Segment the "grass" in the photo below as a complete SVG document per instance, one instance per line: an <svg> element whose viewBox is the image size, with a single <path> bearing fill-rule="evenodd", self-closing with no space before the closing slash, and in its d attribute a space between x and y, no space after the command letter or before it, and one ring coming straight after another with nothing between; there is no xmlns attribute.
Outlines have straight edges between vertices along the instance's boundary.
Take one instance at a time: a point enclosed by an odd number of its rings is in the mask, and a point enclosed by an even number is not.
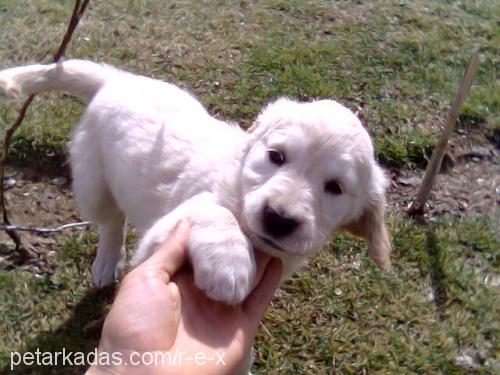
<svg viewBox="0 0 500 375"><path fill-rule="evenodd" d="M466 373L456 362L457 353L465 353L481 363L476 369L477 373L492 371L492 360L495 356L499 326L496 318L499 312L498 290L484 282L485 276L498 270L498 240L479 221L449 225L440 223L429 229L417 226L402 218L396 218L393 227L395 249L394 260L395 268L390 275L383 275L371 265L356 242L348 238L339 239L310 263L308 269L287 283L281 292L279 300L275 300L264 324L267 330L262 330L257 340L260 357L257 368L265 374L269 368L278 369L275 373L444 373ZM463 236L464 230L473 236Z"/></svg>
<svg viewBox="0 0 500 375"><path fill-rule="evenodd" d="M467 355L475 361L475 373L494 373L498 368L498 346L500 302L498 287L491 282L491 276L498 275L500 243L487 222L467 221L459 223L436 222L431 228L419 226L397 215L392 222L395 250L393 255L394 269L390 274L383 274L373 266L363 250L364 246L351 237L338 238L312 260L306 270L295 276L282 287L268 312L256 341L258 359L254 368L256 373L407 373L467 373L455 360L460 355ZM88 271L96 238L92 235L72 236L57 255L51 274L38 278L25 271L15 270L0 273L1 299L0 349L4 368L8 366L8 353L14 349L54 351L63 350L90 351L97 343L102 316L111 300L112 290L99 293L92 288ZM39 368L36 373L55 373L53 369ZM26 368L19 368L17 373L25 373ZM59 373L66 373L70 370L64 367Z"/></svg>
<svg viewBox="0 0 500 375"><path fill-rule="evenodd" d="M208 1L177 1L168 6L151 1L92 4L86 19L82 22L66 56L89 58L114 64L124 68L183 84L201 98L213 113L248 125L265 103L283 94L304 99L323 97L336 98L353 108L363 106L381 160L389 166L398 168L415 163L420 166L425 159L429 136L437 133L441 118L456 90L466 62L473 48L480 47L482 64L464 114L476 124L485 124L494 130L498 123L499 91L496 84L496 47L499 38L493 15L500 12L495 2L470 3L426 2L399 2L339 3L335 5L324 1L265 1L243 7L233 2L222 2L219 7ZM15 65L26 62L47 60L58 43L71 10L71 3L42 1L23 6L22 2L3 0L0 4L4 32L0 53L1 65ZM35 150L39 144L60 143L79 116L78 105L61 104L55 95L48 99L39 100L18 136L30 139ZM0 119L4 124L11 123L16 110L1 104ZM24 160L25 148L13 149L13 157ZM411 152L406 151L407 145L416 145Z"/></svg>
<svg viewBox="0 0 500 375"><path fill-rule="evenodd" d="M499 89L496 81L500 36L497 23L500 7L495 1L408 1L336 2L315 0L217 1L110 1L92 3L67 52L67 57L93 59L180 84L198 96L214 115L248 126L265 103L281 95L302 99L335 98L354 110L361 106L380 161L389 169L424 167L472 49L480 49L481 66L460 119L461 124L480 128L498 140ZM257 339L256 373L494 373L499 371L498 284L498 233L486 219L462 221L439 219L429 227L420 227L400 214L390 218L395 250L393 257L395 268L389 276L379 273L365 257L364 245L349 237L340 237L283 287L268 313ZM7 367L9 351L40 347L50 351L63 346L89 351L96 343L100 321L113 292L98 293L90 287L89 264L97 240L91 232L82 237L70 236L51 264L50 271L40 278L20 269L0 270L0 367ZM72 10L72 1L38 1L0 0L0 67L49 60L61 38ZM77 100L62 94L47 94L37 98L12 146L12 162L59 171L64 160L69 133L84 109ZM5 128L17 115L16 105L0 102L0 127ZM463 358L472 358L474 369L463 364Z"/></svg>

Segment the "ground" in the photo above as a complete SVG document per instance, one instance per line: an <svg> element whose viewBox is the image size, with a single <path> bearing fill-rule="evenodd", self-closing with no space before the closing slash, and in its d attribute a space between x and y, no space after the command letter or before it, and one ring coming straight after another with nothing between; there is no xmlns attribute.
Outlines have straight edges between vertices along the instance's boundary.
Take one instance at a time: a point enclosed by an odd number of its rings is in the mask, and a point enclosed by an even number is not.
<svg viewBox="0 0 500 375"><path fill-rule="evenodd" d="M153 1L93 3L78 29L66 56L89 58L180 84L196 94L214 115L248 126L263 104L282 94L305 100L325 97L336 98L353 109L359 109L374 140L378 158L391 176L388 219L394 244L392 272L384 275L369 262L364 244L349 236L338 236L302 271L280 288L263 322L256 343L255 373L496 373L500 371L499 342L500 289L498 208L500 189L498 157L498 89L496 81L499 36L496 21L500 12L496 2L333 2L311 0L246 2L172 1L165 4ZM0 233L0 367L9 368L9 352L16 350L91 351L96 344L102 320L112 298L113 288L101 292L92 287L89 270L97 239L92 226L43 236L22 235L39 256L22 264L16 264L11 242ZM84 108L78 100L60 93L39 96L14 141L6 180L8 205L12 221L23 226L50 227L81 220L72 198L66 155L67 135ZM48 60L63 32L72 7L71 2L36 2L0 0L0 67ZM415 193L426 163L442 127L471 50L479 46L481 66L449 146L443 170L431 195L426 225L416 224L404 212ZM18 108L14 103L0 103L0 125L4 128L13 122ZM19 368L18 373L54 373L47 368ZM81 373L77 366L56 369L60 373ZM134 234L130 233L128 250L133 250Z"/></svg>

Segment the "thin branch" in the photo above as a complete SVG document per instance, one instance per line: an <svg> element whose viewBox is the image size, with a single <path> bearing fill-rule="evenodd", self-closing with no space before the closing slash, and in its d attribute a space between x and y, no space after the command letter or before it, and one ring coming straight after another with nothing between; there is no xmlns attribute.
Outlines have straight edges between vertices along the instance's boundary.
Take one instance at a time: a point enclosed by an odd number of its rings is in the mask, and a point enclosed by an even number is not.
<svg viewBox="0 0 500 375"><path fill-rule="evenodd" d="M0 224L0 229L7 230L21 231L26 232L30 232L36 234L42 234L59 233L65 230L70 229L81 227L86 227L92 225L92 222L76 222L74 223L70 223L66 224L53 228L48 228L26 227Z"/></svg>
<svg viewBox="0 0 500 375"><path fill-rule="evenodd" d="M15 122L6 132L2 148L2 156L0 162L0 206L2 210L3 222L7 235L13 240L16 249L20 254L20 258L31 258L35 255L28 246L24 245L18 233L13 229L9 228L10 224L11 224L6 207L6 202L4 185L5 169L7 163L9 146L13 135L21 124L26 114L28 108L36 95L30 95L24 103Z"/></svg>
<svg viewBox="0 0 500 375"><path fill-rule="evenodd" d="M2 153L0 161L0 207L3 213L3 228L15 244L17 250L23 258L35 255L30 251L28 247L23 244L19 235L16 231L16 227L11 225L6 207L6 204L4 184L5 170L7 162L9 149L12 137L23 121L27 111L35 96L34 94L28 97L21 108L18 116L15 122L6 132L2 148ZM61 43L54 56L53 62L58 62L63 55L81 18L85 11L88 5L90 0L76 0L72 15L66 32Z"/></svg>
<svg viewBox="0 0 500 375"><path fill-rule="evenodd" d="M72 15L69 23L68 28L58 49L54 55L53 62L58 62L65 52L66 48L69 43L76 28L88 5L90 0L84 0L80 6L80 0L76 0Z"/></svg>
<svg viewBox="0 0 500 375"><path fill-rule="evenodd" d="M455 127L456 122L459 116L461 108L466 98L478 69L479 65L479 60L478 53L476 50L472 55L467 67L458 91L449 113L445 127L434 150L430 161L427 167L415 200L407 211L409 215L423 215L425 205L430 195L431 190L435 182L436 177L439 172L447 144Z"/></svg>

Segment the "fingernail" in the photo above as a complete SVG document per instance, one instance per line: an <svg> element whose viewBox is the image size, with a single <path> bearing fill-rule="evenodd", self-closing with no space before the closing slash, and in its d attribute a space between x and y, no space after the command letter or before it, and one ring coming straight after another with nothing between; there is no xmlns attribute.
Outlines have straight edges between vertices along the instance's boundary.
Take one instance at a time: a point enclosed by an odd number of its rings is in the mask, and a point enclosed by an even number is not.
<svg viewBox="0 0 500 375"><path fill-rule="evenodd" d="M190 227L190 224L188 220L184 218L185 219L181 219L176 225L175 230L174 228L174 233L177 238L183 237L185 236L185 232L189 231Z"/></svg>

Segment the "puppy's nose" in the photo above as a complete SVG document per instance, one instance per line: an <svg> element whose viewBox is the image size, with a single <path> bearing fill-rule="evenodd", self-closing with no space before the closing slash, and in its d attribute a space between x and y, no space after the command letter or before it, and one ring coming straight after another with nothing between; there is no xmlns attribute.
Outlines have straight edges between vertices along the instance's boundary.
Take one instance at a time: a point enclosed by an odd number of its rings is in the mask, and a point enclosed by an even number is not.
<svg viewBox="0 0 500 375"><path fill-rule="evenodd" d="M281 213L276 210L268 205L266 205L263 211L263 227L266 232L270 235L276 238L283 237L289 235L299 227L300 223L298 220L283 213Z"/></svg>

